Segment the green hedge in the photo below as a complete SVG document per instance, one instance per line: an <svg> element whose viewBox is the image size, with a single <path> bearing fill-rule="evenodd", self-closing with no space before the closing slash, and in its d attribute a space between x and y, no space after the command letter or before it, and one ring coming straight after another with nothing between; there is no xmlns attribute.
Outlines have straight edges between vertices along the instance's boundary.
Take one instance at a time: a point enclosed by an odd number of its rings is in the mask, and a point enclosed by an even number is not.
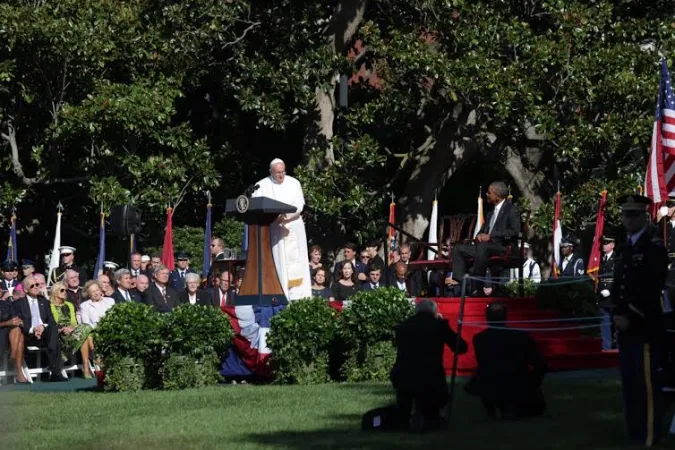
<svg viewBox="0 0 675 450"><path fill-rule="evenodd" d="M151 306L139 303L122 303L114 306L103 318L96 329L94 337L96 349L102 357L105 371L105 389L112 391L136 391L142 389L179 389L204 386L216 383L220 379L219 368L234 334L229 321L219 309L196 305L182 305L167 314L156 313Z"/></svg>
<svg viewBox="0 0 675 450"><path fill-rule="evenodd" d="M304 384L323 383L329 381L386 381L395 359L393 340L395 327L413 313L413 306L399 289L390 288L371 291L361 291L354 296L341 314L329 306L324 299L316 298L293 302L272 319L268 342L272 352L272 360L275 367L276 382Z"/></svg>
<svg viewBox="0 0 675 450"><path fill-rule="evenodd" d="M599 314L593 280L589 279L581 281L568 282L563 278L554 282L542 281L539 285L535 295L538 307L544 309L552 309L560 312L561 315L572 317L583 317L596 316Z"/></svg>

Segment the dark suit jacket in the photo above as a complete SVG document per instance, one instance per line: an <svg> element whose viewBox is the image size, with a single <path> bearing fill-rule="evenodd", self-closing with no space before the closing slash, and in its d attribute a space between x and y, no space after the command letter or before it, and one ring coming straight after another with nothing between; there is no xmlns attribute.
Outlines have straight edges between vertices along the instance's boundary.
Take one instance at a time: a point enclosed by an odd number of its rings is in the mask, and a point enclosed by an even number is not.
<svg viewBox="0 0 675 450"><path fill-rule="evenodd" d="M126 301L121 292L117 288L111 297L116 304L121 303L125 303ZM132 302L141 302L142 300L141 295L134 289L130 289L128 292Z"/></svg>
<svg viewBox="0 0 675 450"><path fill-rule="evenodd" d="M178 269L176 269L171 272L170 277L169 283L173 288L177 290L181 290L185 289L184 277L182 281ZM186 275L189 273L198 273L191 269L189 267L186 271Z"/></svg>
<svg viewBox="0 0 675 450"><path fill-rule="evenodd" d="M22 329L24 334L28 335L32 322L32 316L29 303L27 297L25 297L13 303L14 312L22 319L23 323ZM56 327L57 325L51 311L50 303L46 298L39 296L37 300L41 318L43 323L51 327Z"/></svg>
<svg viewBox="0 0 675 450"><path fill-rule="evenodd" d="M210 291L201 289L196 291L197 299L197 304L205 306L214 306L218 308L219 304L215 302L215 298ZM181 304L189 304L189 298L187 290L180 291L179 302Z"/></svg>
<svg viewBox="0 0 675 450"><path fill-rule="evenodd" d="M145 294L144 299L146 304L153 306L157 312L170 312L175 307L179 305L179 292L174 289L170 286L166 286L166 301L162 296L161 292L155 283L153 282L144 293Z"/></svg>
<svg viewBox="0 0 675 450"><path fill-rule="evenodd" d="M571 259L567 264L561 274L562 277L568 277L581 276L586 274L584 262L582 258L574 254Z"/></svg>
<svg viewBox="0 0 675 450"><path fill-rule="evenodd" d="M381 288L387 287L387 283L381 278L378 284L378 288L373 288L369 280L366 280L361 286L361 290L373 290Z"/></svg>
<svg viewBox="0 0 675 450"><path fill-rule="evenodd" d="M3 291L7 291L9 287L16 287L16 286L21 283L17 280L16 279L11 281L12 282L7 282L7 280L3 279L2 280L2 284L1 286Z"/></svg>
<svg viewBox="0 0 675 450"><path fill-rule="evenodd" d="M447 320L438 318L429 313L417 313L396 327L395 334L395 342L397 349L397 358L391 374L392 382L395 389L411 394L423 393L446 392L446 378L443 363L444 346L448 345L454 352L465 353L468 349L466 342L461 339L459 348L455 348L457 343L457 334L451 329Z"/></svg>
<svg viewBox="0 0 675 450"><path fill-rule="evenodd" d="M220 307L220 303L221 299L220 289L217 287L209 290L212 301L213 306ZM226 301L228 306L234 306L234 302L237 294L233 289L229 289L227 293L227 297Z"/></svg>
<svg viewBox="0 0 675 450"><path fill-rule="evenodd" d="M547 370L547 365L537 348L535 341L528 333L514 330L492 329L487 329L475 335L473 339L474 350L479 368L471 382L476 394L485 396L494 400L521 400L525 397L535 388L539 387Z"/></svg>
<svg viewBox="0 0 675 450"><path fill-rule="evenodd" d="M488 213L486 220L479 233L486 234L490 234L491 242L503 245L516 243L521 230L521 222L519 209L510 200L506 199L500 209L491 233L489 229L494 209Z"/></svg>

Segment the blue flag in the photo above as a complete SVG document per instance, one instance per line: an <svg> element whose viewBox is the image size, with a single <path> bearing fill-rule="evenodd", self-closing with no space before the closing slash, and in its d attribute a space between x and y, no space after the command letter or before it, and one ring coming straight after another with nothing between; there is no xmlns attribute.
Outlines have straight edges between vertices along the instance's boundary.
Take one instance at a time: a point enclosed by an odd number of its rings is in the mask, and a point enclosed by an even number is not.
<svg viewBox="0 0 675 450"><path fill-rule="evenodd" d="M13 213L10 220L11 225L10 226L10 235L8 244L8 248L6 257L6 261L18 262L17 242L16 225L16 217Z"/></svg>
<svg viewBox="0 0 675 450"><path fill-rule="evenodd" d="M98 279L99 273L103 271L105 258L105 214L102 212L100 215L101 218L100 223L99 249L98 257L95 265L94 272L94 279Z"/></svg>
<svg viewBox="0 0 675 450"><path fill-rule="evenodd" d="M249 238L248 225L246 224L245 223L244 228L242 244L242 254L245 254L248 250L248 242Z"/></svg>
<svg viewBox="0 0 675 450"><path fill-rule="evenodd" d="M207 277L210 269L211 263L211 251L212 229L212 206L210 202L207 206L206 222L205 227L204 241L203 260L202 277Z"/></svg>

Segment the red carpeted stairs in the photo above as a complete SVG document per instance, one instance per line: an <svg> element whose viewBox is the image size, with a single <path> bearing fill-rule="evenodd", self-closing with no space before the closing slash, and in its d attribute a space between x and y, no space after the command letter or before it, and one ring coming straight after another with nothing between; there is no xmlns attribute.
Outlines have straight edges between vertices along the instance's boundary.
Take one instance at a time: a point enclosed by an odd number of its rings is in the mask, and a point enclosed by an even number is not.
<svg viewBox="0 0 675 450"><path fill-rule="evenodd" d="M569 330L547 331L530 331L552 371L618 367L618 354L601 352L601 338L587 337L582 334L583 330ZM499 300L507 305L509 321L534 320L544 319L549 320L559 318L557 311L537 309L535 300L532 296L524 298L466 298L462 336L469 344L469 353L459 356L458 367L458 375L471 375L477 367L472 345L473 336L484 329L484 326L466 325L466 322L485 322L485 309L489 303ZM460 298L435 298L440 313L449 320L453 329L457 331L457 319L460 303ZM532 329L567 327L585 324L594 324L599 322L553 322L506 324L509 326ZM446 348L444 359L447 374L452 370L453 354Z"/></svg>

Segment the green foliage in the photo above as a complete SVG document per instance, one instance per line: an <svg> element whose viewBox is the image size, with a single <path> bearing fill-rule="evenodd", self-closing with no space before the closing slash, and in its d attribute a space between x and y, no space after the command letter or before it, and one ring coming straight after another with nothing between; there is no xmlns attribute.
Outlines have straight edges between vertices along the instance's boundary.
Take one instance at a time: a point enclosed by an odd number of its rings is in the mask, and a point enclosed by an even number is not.
<svg viewBox="0 0 675 450"><path fill-rule="evenodd" d="M151 306L141 303L129 302L116 305L107 312L98 325L94 334L94 340L97 353L101 355L105 361L110 358L128 357L139 360L144 360L152 356L162 344L161 336L162 318Z"/></svg>
<svg viewBox="0 0 675 450"><path fill-rule="evenodd" d="M212 235L222 238L226 248L236 249L241 250L244 228L244 224L241 222L230 217L225 217L213 224Z"/></svg>
<svg viewBox="0 0 675 450"><path fill-rule="evenodd" d="M325 382L329 380L328 357L331 346L337 335L338 326L337 313L324 299L315 298L292 302L272 319L270 331L268 335L268 344L272 351L273 364L276 370L276 381L280 383L308 383Z"/></svg>
<svg viewBox="0 0 675 450"><path fill-rule="evenodd" d="M507 296L512 297L521 297L520 288L520 284L519 280L511 280L502 287ZM526 297L535 295L539 285L530 279L523 279L524 296Z"/></svg>
<svg viewBox="0 0 675 450"><path fill-rule="evenodd" d="M128 392L135 392L139 391L143 388L145 381L145 371L143 361L135 358L126 357L120 358L113 358L106 360L104 389L107 391Z"/></svg>
<svg viewBox="0 0 675 450"><path fill-rule="evenodd" d="M595 294L593 281L590 278L586 281L573 283L557 284L546 281L542 281L537 289L535 297L539 308L552 309L560 312L562 316L579 317L593 317L598 315L597 299Z"/></svg>
<svg viewBox="0 0 675 450"><path fill-rule="evenodd" d="M165 347L171 355L183 355L192 357L199 361L211 356L224 357L234 335L234 332L227 317L217 308L198 305L184 304L172 310L167 316L162 325L162 333Z"/></svg>
<svg viewBox="0 0 675 450"><path fill-rule="evenodd" d="M383 382L389 381L390 377L390 373L394 365L396 358L396 350L391 341L382 341L371 345L357 349L352 349L349 354L347 359L341 369L343 378L348 382L378 381Z"/></svg>
<svg viewBox="0 0 675 450"><path fill-rule="evenodd" d="M183 355L171 355L164 363L160 371L163 389L168 390L178 390L190 388L201 387L202 377L202 371L197 361L194 357Z"/></svg>
<svg viewBox="0 0 675 450"><path fill-rule="evenodd" d="M347 341L358 347L364 347L384 341L393 341L395 326L402 322L413 313L414 308L403 292L395 288L382 288L374 290L362 290L352 296L350 304L344 310L342 314L343 326L341 330Z"/></svg>

